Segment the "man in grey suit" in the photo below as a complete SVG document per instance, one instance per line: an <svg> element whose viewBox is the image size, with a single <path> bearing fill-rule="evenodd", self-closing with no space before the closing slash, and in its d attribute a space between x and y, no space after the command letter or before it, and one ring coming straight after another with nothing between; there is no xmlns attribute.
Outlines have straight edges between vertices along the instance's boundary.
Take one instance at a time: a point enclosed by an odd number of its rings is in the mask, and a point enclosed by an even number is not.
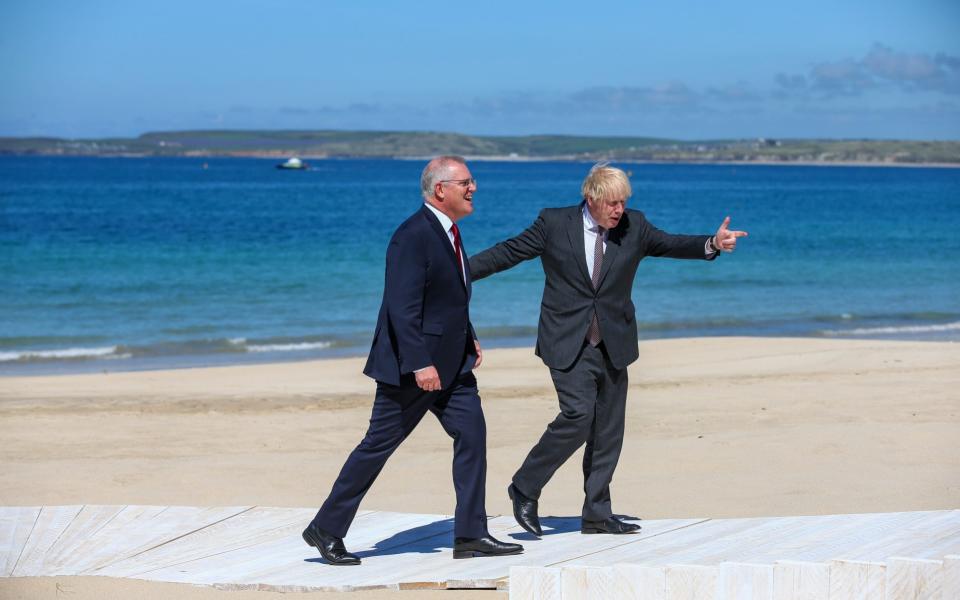
<svg viewBox="0 0 960 600"><path fill-rule="evenodd" d="M642 212L625 208L632 191L626 173L601 162L591 169L582 186L583 202L575 206L543 210L527 230L469 258L473 280L478 280L539 256L546 276L540 315L536 353L549 366L561 409L513 477L508 489L517 522L533 535L541 536L537 503L542 490L557 469L585 442L583 465L585 498L582 511L581 533L631 534L641 528L613 515L609 488L622 446L627 388L627 366L638 358L638 338L631 292L638 264L645 256L714 260L721 251L733 252L738 238L748 233L728 229L728 216L714 235L675 235L661 231L648 222Z"/></svg>

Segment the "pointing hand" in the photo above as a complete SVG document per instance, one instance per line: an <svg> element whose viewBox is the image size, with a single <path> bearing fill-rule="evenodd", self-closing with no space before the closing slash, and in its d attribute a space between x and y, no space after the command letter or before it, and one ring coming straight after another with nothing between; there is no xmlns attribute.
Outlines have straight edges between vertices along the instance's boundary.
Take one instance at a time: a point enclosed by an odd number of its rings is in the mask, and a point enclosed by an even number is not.
<svg viewBox="0 0 960 600"><path fill-rule="evenodd" d="M731 218L727 215L717 231L713 241L715 247L725 252L733 252L736 247L737 238L745 237L749 234L745 231L733 230L728 229Z"/></svg>

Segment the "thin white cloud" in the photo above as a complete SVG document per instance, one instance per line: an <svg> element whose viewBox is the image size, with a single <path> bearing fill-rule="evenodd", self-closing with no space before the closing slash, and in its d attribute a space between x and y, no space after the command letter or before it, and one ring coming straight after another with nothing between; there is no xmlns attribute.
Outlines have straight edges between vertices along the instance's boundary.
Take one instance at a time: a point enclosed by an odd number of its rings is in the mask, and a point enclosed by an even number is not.
<svg viewBox="0 0 960 600"><path fill-rule="evenodd" d="M905 92L936 92L946 94L960 94L960 58L942 53L932 54L900 52L876 42L861 59L848 58L814 65L807 74L778 74L775 80L780 92L799 92L810 90L826 98L840 96L859 96L874 89L893 88Z"/></svg>

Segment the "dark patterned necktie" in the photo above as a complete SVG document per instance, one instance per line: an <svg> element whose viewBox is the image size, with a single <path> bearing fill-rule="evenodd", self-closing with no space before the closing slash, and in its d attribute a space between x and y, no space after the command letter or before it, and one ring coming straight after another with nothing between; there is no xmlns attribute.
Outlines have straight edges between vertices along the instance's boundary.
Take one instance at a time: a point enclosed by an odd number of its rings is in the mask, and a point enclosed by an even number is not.
<svg viewBox="0 0 960 600"><path fill-rule="evenodd" d="M461 278L465 280L463 269L463 265L460 234L458 226L454 223L451 227L454 239L454 245L457 261L457 265L461 275Z"/></svg>
<svg viewBox="0 0 960 600"><path fill-rule="evenodd" d="M600 281L604 251L603 240L604 228L598 227L594 251L594 256L592 276L592 283L595 290L597 289ZM601 341L598 316L595 310L588 332L587 339L591 346L596 347Z"/></svg>

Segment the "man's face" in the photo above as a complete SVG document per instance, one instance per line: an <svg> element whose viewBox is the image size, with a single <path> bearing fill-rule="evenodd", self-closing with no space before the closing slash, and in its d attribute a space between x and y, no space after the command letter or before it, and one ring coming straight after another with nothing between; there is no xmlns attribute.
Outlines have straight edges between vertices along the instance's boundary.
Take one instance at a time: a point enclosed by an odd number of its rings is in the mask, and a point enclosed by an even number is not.
<svg viewBox="0 0 960 600"><path fill-rule="evenodd" d="M450 217L454 222L473 212L472 197L478 186L468 168L464 165L454 163L453 167L445 179L436 185L435 194L437 202L436 207Z"/></svg>
<svg viewBox="0 0 960 600"><path fill-rule="evenodd" d="M594 200L588 197L587 200L588 209L595 222L600 226L608 230L613 229L617 226L625 210L626 198L622 198L618 197L599 200Z"/></svg>

